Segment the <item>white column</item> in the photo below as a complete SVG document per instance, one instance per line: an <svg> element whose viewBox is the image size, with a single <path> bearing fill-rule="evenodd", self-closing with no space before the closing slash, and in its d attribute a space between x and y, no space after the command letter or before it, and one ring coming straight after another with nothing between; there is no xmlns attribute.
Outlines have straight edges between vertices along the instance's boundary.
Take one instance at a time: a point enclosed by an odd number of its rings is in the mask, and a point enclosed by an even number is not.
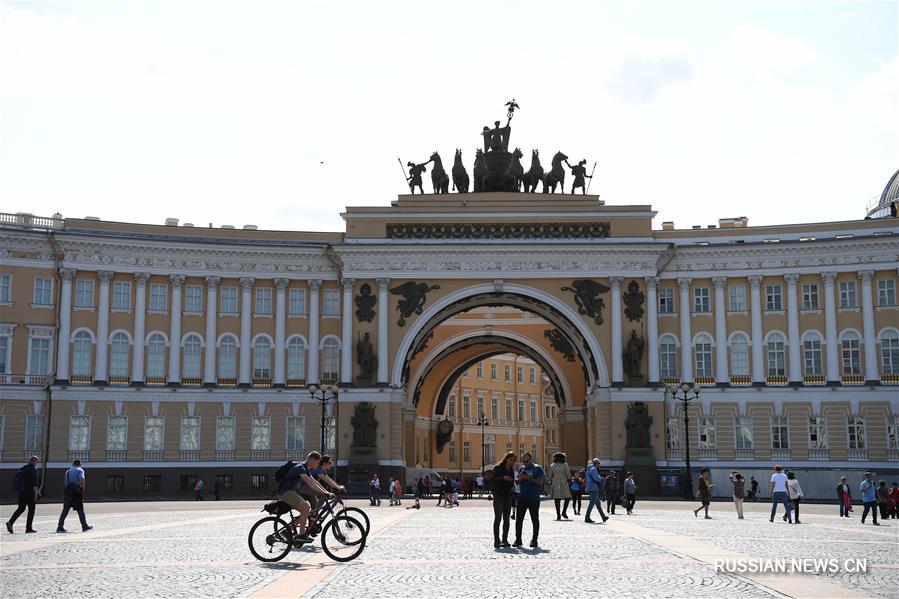
<svg viewBox="0 0 899 599"><path fill-rule="evenodd" d="M132 383L140 382L144 382L144 360L145 338L146 303L146 287L149 277L149 273L135 273L135 302L133 336L132 365L132 374L131 379Z"/></svg>
<svg viewBox="0 0 899 599"><path fill-rule="evenodd" d="M61 283L59 314L60 321L57 353L57 362L55 379L59 381L68 381L69 377L70 338L71 328L72 282L76 270L69 268L61 268L59 272Z"/></svg>
<svg viewBox="0 0 899 599"><path fill-rule="evenodd" d="M797 285L799 278L799 274L788 274L784 275L787 284L788 358L788 379L791 384L801 384L803 380L800 349L801 337L799 326L799 314Z"/></svg>
<svg viewBox="0 0 899 599"><path fill-rule="evenodd" d="M766 382L765 369L764 344L762 331L761 290L762 277L759 275L748 276L750 287L751 317L751 366L752 382L760 384Z"/></svg>
<svg viewBox="0 0 899 599"><path fill-rule="evenodd" d="M252 304L251 292L255 281L254 278L245 277L240 279L241 295L240 351L239 360L239 376L238 383L241 385L249 385L251 382L251 366Z"/></svg>
<svg viewBox="0 0 899 599"><path fill-rule="evenodd" d="M719 384L729 383L729 375L727 345L727 335L726 316L727 306L725 298L726 277L716 277L712 279L715 292L715 359L716 365L715 372L716 382Z"/></svg>
<svg viewBox="0 0 899 599"><path fill-rule="evenodd" d="M342 305L343 310L342 319L341 363L340 382L352 384L353 378L353 342L352 335L353 313L353 294L355 279L342 279L343 294Z"/></svg>
<svg viewBox="0 0 899 599"><path fill-rule="evenodd" d="M648 349L648 383L651 385L659 382L659 359L658 336L657 307L658 303L657 296L657 288L659 279L656 277L645 277L645 281L647 290L647 331L648 341L647 345Z"/></svg>
<svg viewBox="0 0 899 599"><path fill-rule="evenodd" d="M385 278L377 279L378 291L377 315L378 319L377 323L378 325L377 340L378 345L377 358L377 383L382 384L388 384L389 371L388 348L388 295L389 279Z"/></svg>
<svg viewBox="0 0 899 599"><path fill-rule="evenodd" d="M826 375L827 383L837 383L841 381L839 365L838 340L837 335L834 281L837 273L831 272L826 272L821 274L824 284L825 325Z"/></svg>
<svg viewBox="0 0 899 599"><path fill-rule="evenodd" d="M275 340L274 377L273 384L281 386L286 385L285 366L286 317L286 297L289 280L284 278L275 279L276 292L275 319Z"/></svg>
<svg viewBox="0 0 899 599"><path fill-rule="evenodd" d="M692 359L692 340L691 317L691 306L689 292L692 279L686 278L678 278L677 282L680 288L679 297L680 323L681 374L680 378L681 382L693 382Z"/></svg>
<svg viewBox="0 0 899 599"><path fill-rule="evenodd" d="M94 381L108 382L108 358L109 336L109 308L110 282L114 273L110 271L99 271L98 311Z"/></svg>
<svg viewBox="0 0 899 599"><path fill-rule="evenodd" d="M612 345L611 349L612 355L612 384L623 384L623 363L621 307L621 285L624 278L615 276L610 278L611 290L611 329Z"/></svg>
<svg viewBox="0 0 899 599"><path fill-rule="evenodd" d="M318 384L320 380L319 357L319 312L321 280L308 280L309 296L309 353L307 382L310 384Z"/></svg>
<svg viewBox="0 0 899 599"><path fill-rule="evenodd" d="M183 275L170 275L170 279L172 290L172 294L170 310L169 355L168 376L166 381L170 384L176 384L181 382L180 365L181 321L182 288L185 278Z"/></svg>
<svg viewBox="0 0 899 599"><path fill-rule="evenodd" d="M872 383L880 381L879 368L879 363L876 348L876 332L875 328L872 283L873 271L867 270L858 272L861 283L862 306L863 316L863 334L865 369L865 381Z"/></svg>
<svg viewBox="0 0 899 599"><path fill-rule="evenodd" d="M205 345L204 360L204 374L203 381L205 385L214 385L217 381L216 362L217 346L216 348L217 336L217 289L220 283L220 278L215 276L209 276L205 278L207 288L206 309Z"/></svg>

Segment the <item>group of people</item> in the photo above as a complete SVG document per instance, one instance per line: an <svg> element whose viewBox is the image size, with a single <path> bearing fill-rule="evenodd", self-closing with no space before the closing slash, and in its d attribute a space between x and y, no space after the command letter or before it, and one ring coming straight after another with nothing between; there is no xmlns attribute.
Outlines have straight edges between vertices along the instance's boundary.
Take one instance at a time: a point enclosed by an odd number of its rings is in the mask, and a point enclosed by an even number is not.
<svg viewBox="0 0 899 599"><path fill-rule="evenodd" d="M339 492L345 492L345 487L339 484L327 474L332 466L331 457L320 453L312 450L304 462L292 466L280 477L276 476L279 486L276 492L277 498L290 506L300 514L295 523L298 533L297 541L308 542L313 541L306 529L310 511L316 510L323 500L333 498L334 495L327 487Z"/></svg>
<svg viewBox="0 0 899 599"><path fill-rule="evenodd" d="M33 455L26 464L19 469L13 479L13 493L17 496L18 502L17 508L6 523L7 532L13 534L15 521L27 510L26 523L26 533L33 533L37 532L33 527L33 521L37 502L41 496L40 478L37 472L37 465L40 461L39 456ZM83 533L94 528L87 523L84 510L83 499L86 488L86 477L80 461L75 459L71 468L67 469L63 479L63 492L64 498L62 511L59 518L56 533L68 533L64 525L70 510L74 510L78 515Z"/></svg>
<svg viewBox="0 0 899 599"><path fill-rule="evenodd" d="M859 490L862 494L862 499L864 507L861 520L864 524L869 511L872 515L873 525L878 525L878 510L882 519L899 519L899 485L894 480L888 488L884 480L880 480L875 484L872 473L866 471L864 480L859 484ZM836 493L841 517L849 517L853 510L851 489L846 477L842 477L836 487Z"/></svg>

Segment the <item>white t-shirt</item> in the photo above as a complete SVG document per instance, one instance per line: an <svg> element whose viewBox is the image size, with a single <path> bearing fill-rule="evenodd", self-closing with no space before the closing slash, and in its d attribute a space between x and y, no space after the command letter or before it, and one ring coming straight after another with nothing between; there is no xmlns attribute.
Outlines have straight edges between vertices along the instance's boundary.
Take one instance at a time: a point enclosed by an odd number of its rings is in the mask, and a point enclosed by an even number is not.
<svg viewBox="0 0 899 599"><path fill-rule="evenodd" d="M776 472L771 476L771 481L774 485L773 492L776 493L780 492L787 493L788 491L787 487L788 479L786 475L782 472Z"/></svg>
<svg viewBox="0 0 899 599"><path fill-rule="evenodd" d="M476 483L478 487L484 486L483 485L484 481L482 476L478 476L476 479Z"/></svg>

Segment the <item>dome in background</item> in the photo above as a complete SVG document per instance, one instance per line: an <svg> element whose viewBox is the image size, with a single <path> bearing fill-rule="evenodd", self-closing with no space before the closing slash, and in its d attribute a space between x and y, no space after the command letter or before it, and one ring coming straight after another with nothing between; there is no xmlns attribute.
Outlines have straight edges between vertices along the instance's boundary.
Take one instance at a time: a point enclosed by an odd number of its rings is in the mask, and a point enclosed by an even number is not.
<svg viewBox="0 0 899 599"><path fill-rule="evenodd" d="M897 170L888 181L879 199L875 202L877 198L873 198L871 202L868 206L867 214L867 218L881 218L888 217L894 214L892 207L895 203L899 202L899 170Z"/></svg>

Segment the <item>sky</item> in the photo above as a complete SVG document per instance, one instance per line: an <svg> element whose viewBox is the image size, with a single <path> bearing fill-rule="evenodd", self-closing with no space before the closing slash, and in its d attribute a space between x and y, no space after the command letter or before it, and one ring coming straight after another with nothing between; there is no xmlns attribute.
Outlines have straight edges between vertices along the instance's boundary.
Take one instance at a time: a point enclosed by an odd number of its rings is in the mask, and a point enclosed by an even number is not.
<svg viewBox="0 0 899 599"><path fill-rule="evenodd" d="M154 1L0 2L0 210L162 224L168 216L203 226L254 224L270 229L342 231L345 206L386 206L407 189L398 160L424 162L436 149L449 170L456 147L470 172L482 126L505 117L504 103L514 97L521 107L512 121L511 145L523 149L527 169L531 149L538 148L545 162L558 150L597 167L591 189L609 205L650 204L659 212L653 226L672 219L678 227L713 224L723 217L748 216L750 225L859 219L899 165L899 55L897 1L661 2L508 2L355 2L158 0Z"/></svg>

